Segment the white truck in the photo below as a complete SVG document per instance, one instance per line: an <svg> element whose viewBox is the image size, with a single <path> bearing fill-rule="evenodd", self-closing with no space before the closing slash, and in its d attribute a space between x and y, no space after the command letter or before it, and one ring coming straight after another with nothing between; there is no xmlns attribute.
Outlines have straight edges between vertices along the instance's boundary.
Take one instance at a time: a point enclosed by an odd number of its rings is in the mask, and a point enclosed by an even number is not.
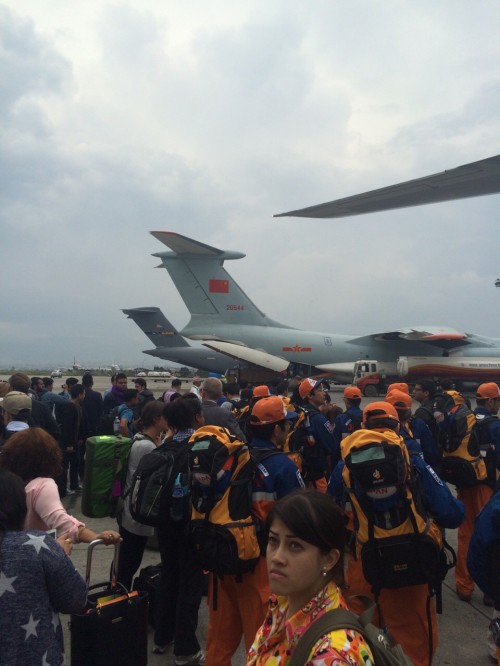
<svg viewBox="0 0 500 666"><path fill-rule="evenodd" d="M381 362L371 359L358 360L354 365L353 384L359 387L363 394L370 397L374 397L385 392L387 386L391 383L403 380L413 382L423 379L441 380L446 378L454 380L459 385L466 382L474 384L491 381L500 382L500 357L469 357L454 355L444 357L432 356L400 356L395 363L389 362Z"/></svg>

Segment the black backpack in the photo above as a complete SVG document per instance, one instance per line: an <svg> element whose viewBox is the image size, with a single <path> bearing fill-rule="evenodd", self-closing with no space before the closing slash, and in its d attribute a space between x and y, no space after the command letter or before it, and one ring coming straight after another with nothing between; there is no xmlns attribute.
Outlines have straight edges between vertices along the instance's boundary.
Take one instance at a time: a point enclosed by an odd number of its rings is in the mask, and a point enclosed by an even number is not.
<svg viewBox="0 0 500 666"><path fill-rule="evenodd" d="M315 439L310 430L310 415L309 411L301 407L295 407L299 416L288 438L286 448L287 455L300 454L300 464L294 460L301 472L303 479L306 484L310 483L314 485L315 481L324 475L317 470L317 460L320 455L320 450L318 444Z"/></svg>
<svg viewBox="0 0 500 666"><path fill-rule="evenodd" d="M191 501L189 489L189 457L188 438L179 442L169 437L156 449L142 457L125 496L128 497L130 513L133 519L143 524L156 527L168 521L180 522L188 520L191 514Z"/></svg>
<svg viewBox="0 0 500 666"><path fill-rule="evenodd" d="M105 435L114 435L114 419L118 416L119 406L116 406L109 411L105 413L103 413L99 420L96 431L96 434L100 436Z"/></svg>

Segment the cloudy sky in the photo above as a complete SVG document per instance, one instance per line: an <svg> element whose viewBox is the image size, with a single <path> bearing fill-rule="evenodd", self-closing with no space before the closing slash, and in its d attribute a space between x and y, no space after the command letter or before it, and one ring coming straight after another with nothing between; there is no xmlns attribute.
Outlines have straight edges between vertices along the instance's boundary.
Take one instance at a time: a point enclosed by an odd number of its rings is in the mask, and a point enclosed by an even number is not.
<svg viewBox="0 0 500 666"><path fill-rule="evenodd" d="M273 318L298 327L357 335L415 324L439 324L489 336L500 336L500 291L493 286L500 273L498 215L500 195L337 220L273 219L272 214L326 201L479 160L500 153L500 3L494 0L473 3L468 0L320 0L306 3L293 0L182 0L73 0L13 0L0 6L1 215L0 366L69 366L74 358L84 365L152 365L153 359L140 353L152 345L120 308L158 305L179 329L188 322L188 313L170 279L151 254L166 249L148 233L152 230L176 231L219 248L244 251L247 258L225 265L258 306Z"/></svg>

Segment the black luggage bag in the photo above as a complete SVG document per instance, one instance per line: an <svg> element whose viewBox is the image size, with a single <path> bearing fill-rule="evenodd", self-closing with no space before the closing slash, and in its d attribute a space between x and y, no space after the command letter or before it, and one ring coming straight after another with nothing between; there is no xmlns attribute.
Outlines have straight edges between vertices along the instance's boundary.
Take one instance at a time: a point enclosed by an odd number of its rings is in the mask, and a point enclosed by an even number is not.
<svg viewBox="0 0 500 666"><path fill-rule="evenodd" d="M147 592L149 603L149 623L151 627L155 628L155 619L162 568L161 564L147 566L141 569L139 575L135 579L133 585L133 590L142 591Z"/></svg>
<svg viewBox="0 0 500 666"><path fill-rule="evenodd" d="M148 597L145 591L128 592L117 580L117 571L119 544L115 545L114 557L110 581L89 585L93 550L96 545L104 544L104 540L98 539L90 543L87 556L86 581L89 593L85 613L71 616L70 622L71 642L71 666L147 666L148 610Z"/></svg>

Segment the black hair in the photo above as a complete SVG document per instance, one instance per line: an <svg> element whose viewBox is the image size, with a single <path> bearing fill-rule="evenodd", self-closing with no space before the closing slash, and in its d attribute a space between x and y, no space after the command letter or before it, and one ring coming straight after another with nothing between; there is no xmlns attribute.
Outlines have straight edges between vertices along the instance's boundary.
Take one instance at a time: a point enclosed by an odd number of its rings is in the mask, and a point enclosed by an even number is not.
<svg viewBox="0 0 500 666"><path fill-rule="evenodd" d="M306 401L300 396L299 389L300 384L296 384L298 385L295 385L292 392L291 401L294 405L300 406L304 405Z"/></svg>
<svg viewBox="0 0 500 666"><path fill-rule="evenodd" d="M78 384L78 379L75 377L69 377L68 379L67 377L66 384L68 388L70 388L75 385Z"/></svg>
<svg viewBox="0 0 500 666"><path fill-rule="evenodd" d="M0 532L13 531L20 531L23 527L27 512L26 494L23 481L20 477L6 469L0 468Z"/></svg>
<svg viewBox="0 0 500 666"><path fill-rule="evenodd" d="M74 399L78 398L79 396L85 392L85 388L82 384L76 383L71 386L70 391L71 398Z"/></svg>
<svg viewBox="0 0 500 666"><path fill-rule="evenodd" d="M196 416L202 413L201 402L196 398L194 399L181 399L168 403L164 406L163 413L169 425L176 430L184 430L194 427Z"/></svg>
<svg viewBox="0 0 500 666"><path fill-rule="evenodd" d="M146 403L143 408L140 417L137 422L137 429L141 431L148 427L153 426L156 420L163 415L164 409L164 403L154 400Z"/></svg>
<svg viewBox="0 0 500 666"><path fill-rule="evenodd" d="M117 382L120 379L127 379L127 375L125 373L121 372L119 373L117 373L115 378Z"/></svg>
<svg viewBox="0 0 500 666"><path fill-rule="evenodd" d="M124 403L127 403L138 396L138 391L135 389L125 389L123 393L123 399Z"/></svg>
<svg viewBox="0 0 500 666"><path fill-rule="evenodd" d="M381 429L381 428L393 430L397 432L399 424L399 421L397 421L393 418L387 417L388 418L381 417L383 418L368 418L365 422L365 428L369 430L372 429Z"/></svg>
<svg viewBox="0 0 500 666"><path fill-rule="evenodd" d="M182 380L178 378L174 378L171 383L171 387L178 386L182 386Z"/></svg>
<svg viewBox="0 0 500 666"><path fill-rule="evenodd" d="M355 407L359 407L361 403L361 398L345 398L346 402L351 406Z"/></svg>
<svg viewBox="0 0 500 666"><path fill-rule="evenodd" d="M280 421L263 425L254 425L250 419L247 424L247 426L249 431L250 439L255 436L261 439L267 440L271 440L274 430L277 424L283 431L285 426L286 420L284 419Z"/></svg>
<svg viewBox="0 0 500 666"><path fill-rule="evenodd" d="M33 376L32 378L31 376L31 388L35 388L37 385L39 381L43 381L42 378L37 376Z"/></svg>
<svg viewBox="0 0 500 666"><path fill-rule="evenodd" d="M235 383L228 383L230 384L226 384L223 388L223 392L226 396L228 393L233 395L238 394L240 393L239 385Z"/></svg>
<svg viewBox="0 0 500 666"><path fill-rule="evenodd" d="M455 389L456 384L455 380L447 378L440 380L440 385L442 390L445 391L451 390Z"/></svg>
<svg viewBox="0 0 500 666"><path fill-rule="evenodd" d="M53 385L54 382L52 378L50 377L43 377L42 379L43 383L46 388Z"/></svg>
<svg viewBox="0 0 500 666"><path fill-rule="evenodd" d="M276 393L279 395L283 394L288 388L288 381L286 380L280 380L276 385Z"/></svg>
<svg viewBox="0 0 500 666"><path fill-rule="evenodd" d="M333 549L339 550L340 558L329 575L340 586L344 586L344 578L343 573L345 548L347 535L345 514L340 507L336 504L331 496L315 490L297 490L282 498L271 508L265 523L265 527L268 534L274 520L279 518L293 534L293 535L318 548L325 555Z"/></svg>
<svg viewBox="0 0 500 666"><path fill-rule="evenodd" d="M148 387L147 386L146 380L141 377L139 377L134 379L134 384L137 384L144 387Z"/></svg>
<svg viewBox="0 0 500 666"><path fill-rule="evenodd" d="M91 374L89 373L85 373L82 377L82 385L86 388L91 388L93 385L93 378Z"/></svg>
<svg viewBox="0 0 500 666"><path fill-rule="evenodd" d="M252 397L252 389L250 388L243 388L240 393L240 400L243 401L249 401Z"/></svg>
<svg viewBox="0 0 500 666"><path fill-rule="evenodd" d="M435 396L437 389L436 383L432 380L425 379L420 381L416 381L415 384L421 386L422 390L429 393L429 399L431 399Z"/></svg>

